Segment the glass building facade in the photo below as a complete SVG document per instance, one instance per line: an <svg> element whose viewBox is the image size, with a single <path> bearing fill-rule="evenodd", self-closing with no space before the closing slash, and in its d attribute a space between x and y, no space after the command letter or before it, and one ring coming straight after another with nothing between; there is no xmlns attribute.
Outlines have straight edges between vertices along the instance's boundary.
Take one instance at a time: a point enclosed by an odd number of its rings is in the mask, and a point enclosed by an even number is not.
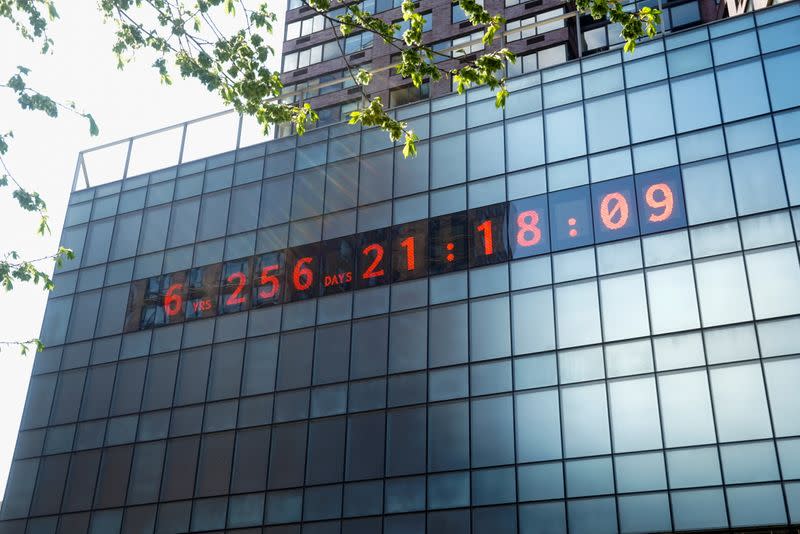
<svg viewBox="0 0 800 534"><path fill-rule="evenodd" d="M247 533L597 533L719 529L800 523L800 97L800 3L794 2L640 44L633 56L613 51L516 78L506 110L495 110L493 95L483 88L396 109L422 139L416 159L405 160L382 132L337 125L72 193L62 240L77 256L56 273L41 335L48 348L36 357L0 521L3 534L236 532ZM529 197L557 194L666 169L679 177L684 227L352 291L123 332L131 287L144 279Z"/></svg>

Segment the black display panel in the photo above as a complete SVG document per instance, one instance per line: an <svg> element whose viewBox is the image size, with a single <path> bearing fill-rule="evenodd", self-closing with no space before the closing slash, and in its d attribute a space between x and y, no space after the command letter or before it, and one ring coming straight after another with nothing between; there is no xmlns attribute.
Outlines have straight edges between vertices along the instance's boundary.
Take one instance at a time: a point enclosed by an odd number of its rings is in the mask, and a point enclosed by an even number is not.
<svg viewBox="0 0 800 534"><path fill-rule="evenodd" d="M591 186L593 204L595 208L594 213L594 231L596 244L635 236L639 233L638 214L635 189L632 177L628 177L595 184Z"/></svg>
<svg viewBox="0 0 800 534"><path fill-rule="evenodd" d="M217 300L220 288L219 281L222 268L222 264L215 264L207 266L194 268L189 271L186 283L186 297L185 314L187 319L193 319L209 317L217 315Z"/></svg>
<svg viewBox="0 0 800 534"><path fill-rule="evenodd" d="M439 274L463 269L468 266L467 216L466 212L457 213L441 216L431 220L429 224L429 274Z"/></svg>
<svg viewBox="0 0 800 534"><path fill-rule="evenodd" d="M550 238L547 194L513 201L508 204L508 230L511 258L520 258L542 254L550 252Z"/></svg>
<svg viewBox="0 0 800 534"><path fill-rule="evenodd" d="M509 252L506 213L507 209L507 204L497 204L471 210L468 213L469 235L469 267L477 267L507 261L509 257Z"/></svg>
<svg viewBox="0 0 800 534"><path fill-rule="evenodd" d="M162 325L166 323L166 316L165 309L174 306L173 302L180 304L179 296L175 296L162 290L163 281L169 277L169 275L158 278L151 278L145 282L144 289L143 305L141 309L141 323L144 328Z"/></svg>
<svg viewBox="0 0 800 534"><path fill-rule="evenodd" d="M161 293L159 302L153 304L157 311L157 317L163 313L163 322L160 324L169 324L181 322L186 318L183 303L186 292L186 281L187 271L182 271L162 276L160 284Z"/></svg>
<svg viewBox="0 0 800 534"><path fill-rule="evenodd" d="M319 296L319 286L317 282L319 275L319 244L313 244L289 249L286 254L286 280L284 296L284 301L289 302L311 298Z"/></svg>
<svg viewBox="0 0 800 534"><path fill-rule="evenodd" d="M246 310L250 308L251 301L252 269L253 258L233 261L223 264L221 281L220 286L219 304L220 313L232 313Z"/></svg>
<svg viewBox="0 0 800 534"><path fill-rule="evenodd" d="M390 229L385 228L363 233L357 236L357 266L356 287L360 289L386 284L391 280L391 260Z"/></svg>
<svg viewBox="0 0 800 534"><path fill-rule="evenodd" d="M639 203L639 219L642 234L648 234L687 226L687 220L680 171L678 167L674 167L636 175L635 180Z"/></svg>
<svg viewBox="0 0 800 534"><path fill-rule="evenodd" d="M588 185L551 193L549 197L551 240L553 251L565 250L589 245L594 242L592 223L592 215L590 191Z"/></svg>
<svg viewBox="0 0 800 534"><path fill-rule="evenodd" d="M277 304L283 301L284 282L284 274L285 256L284 252L273 252L257 256L253 276L252 302L254 306L260 306Z"/></svg>
<svg viewBox="0 0 800 534"><path fill-rule="evenodd" d="M392 267L392 281L403 281L422 277L428 275L428 234L429 220L424 220L392 227L392 253L391 257Z"/></svg>
<svg viewBox="0 0 800 534"><path fill-rule="evenodd" d="M321 296L340 293L351 290L353 286L353 279L355 267L354 246L354 237L330 240L322 243L320 247L320 272L319 283Z"/></svg>
<svg viewBox="0 0 800 534"><path fill-rule="evenodd" d="M136 281L131 284L125 324L125 332L188 320L339 293L491 264L683 227L687 225L680 170L676 167L474 209L265 254Z"/></svg>

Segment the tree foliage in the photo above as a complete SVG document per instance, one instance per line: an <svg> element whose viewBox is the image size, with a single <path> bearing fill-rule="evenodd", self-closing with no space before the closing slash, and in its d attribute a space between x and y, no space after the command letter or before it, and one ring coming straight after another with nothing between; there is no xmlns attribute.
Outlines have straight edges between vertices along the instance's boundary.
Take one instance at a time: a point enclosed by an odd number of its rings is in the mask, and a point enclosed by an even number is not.
<svg viewBox="0 0 800 534"><path fill-rule="evenodd" d="M278 71L271 70L268 64L275 51L266 43L276 18L266 3L253 4L242 0L100 0L100 7L107 20L117 25L115 51L120 68L129 62L137 52L147 50L157 56L153 64L163 83L171 83L171 72L175 67L182 77L198 79L208 90L218 92L224 102L240 113L255 117L266 132L273 124L290 122L301 136L319 117L308 105L282 102L280 98L282 87ZM397 74L408 79L418 88L427 81L435 82L445 78L452 80L458 92L462 93L471 86L485 85L495 92L497 108L504 106L509 94L504 75L506 63L515 61L514 53L505 48L487 51L460 66L448 69L442 68L437 61L442 54L423 42L424 18L414 0L402 0L401 11L407 27L400 37L396 35L400 27L362 9L361 4L352 0L302 0L306 4L333 24L349 77L361 88L362 99L359 108L350 113L350 123L384 129L393 142L403 139L405 157L415 155L417 137L404 122L394 119L387 113L380 98L371 96L368 90L373 75L348 64L340 39L356 32L370 32L397 50L400 60L394 68ZM660 23L660 11L647 7L632 12L618 0L577 0L579 10L597 19L605 18L620 25L626 51L633 51L638 40L646 36L654 36ZM481 42L486 47L491 46L506 22L502 16L490 13L475 0L457 0L471 24L482 30ZM333 9L344 10L339 16L330 15ZM233 29L227 32L220 31L224 27Z"/></svg>
<svg viewBox="0 0 800 534"><path fill-rule="evenodd" d="M48 24L59 17L52 0L0 0L0 22L9 22L22 39L40 45L40 52L44 54L51 50L53 43L47 32ZM54 289L53 280L48 273L52 264L59 266L65 261L74 258L73 251L60 246L55 253L38 259L27 260L16 250L0 251L0 285L6 291L11 291L17 282L39 284L47 291ZM18 66L5 83L0 83L0 93L15 99L21 109L44 113L47 117L56 118L62 110L78 115L88 121L90 134L98 135L99 129L91 114L78 110L74 102L62 103L29 86L28 80L31 70L23 66ZM23 211L36 213L40 218L35 232L40 235L50 232L46 203L39 193L24 187L19 179L13 175L4 158L9 151L14 135L13 131L0 117L0 189L11 188L11 195ZM0 350L6 346L17 346L24 356L33 348L39 351L44 347L37 338L24 341L0 341Z"/></svg>
<svg viewBox="0 0 800 534"><path fill-rule="evenodd" d="M193 78L241 114L254 117L266 133L273 124L291 123L300 136L319 119L308 103L295 104L283 102L280 72L269 67L277 52L267 43L277 18L266 3L248 0L99 0L98 6L105 19L116 26L113 51L120 69L142 52L155 57L152 63L162 84L171 84L175 70L184 78ZM517 58L506 48L488 50L455 68L440 67L441 52L422 42L425 20L414 0L402 0L401 13L408 26L399 37L400 24L388 22L361 8L361 4L352 0L303 0L305 4L332 23L348 74L361 91L361 105L350 113L349 123L383 129L394 143L402 139L404 157L415 156L418 137L405 122L392 118L379 98L368 93L373 73L349 65L340 39L355 32L370 32L393 47L400 55L394 71L418 88L424 83L450 79L460 94L472 86L486 85L496 94L495 105L503 108L509 95L504 74L506 65ZM648 6L632 12L618 0L577 0L577 9L597 19L607 19L620 25L626 51L633 51L638 39L656 34L661 12ZM47 33L48 25L59 16L52 0L0 0L0 22L9 22L23 39L40 45L44 54L54 45ZM42 112L55 119L64 109L87 119L91 135L99 134L93 115L77 110L75 103L62 104L28 85L30 70L20 65L1 88L11 92L22 109ZM52 279L35 264L49 259L58 264L74 256L70 250L61 248L53 255L33 261L22 260L16 251L7 252L0 261L0 285L11 291L15 281L41 283L46 290L52 288ZM0 122L0 187L14 185L13 195L22 209L40 214L39 234L49 231L45 201L35 192L28 191L11 174L1 157L7 153L13 132ZM482 31L481 44L490 48L507 21L500 15L492 14L475 0L457 0L471 24ZM23 353L32 344L41 349L38 340L21 343ZM334 17L330 11L342 8L345 12Z"/></svg>

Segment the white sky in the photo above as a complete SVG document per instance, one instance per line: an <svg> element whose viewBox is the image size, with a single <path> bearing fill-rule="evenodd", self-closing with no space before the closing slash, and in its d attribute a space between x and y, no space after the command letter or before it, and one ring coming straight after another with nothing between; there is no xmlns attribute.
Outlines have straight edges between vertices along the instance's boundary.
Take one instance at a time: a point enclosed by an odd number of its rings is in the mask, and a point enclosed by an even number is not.
<svg viewBox="0 0 800 534"><path fill-rule="evenodd" d="M61 18L51 25L50 33L55 42L54 53L46 56L38 55L38 47L20 39L7 24L0 22L0 78L3 82L16 72L16 64L32 68L28 81L30 86L61 101L74 100L80 107L93 114L100 127L100 137L90 137L85 119L65 114L54 120L39 112L21 111L8 90L0 90L0 131L13 130L15 135L8 154L4 158L14 176L28 188L39 192L48 204L52 234L43 238L36 235L37 217L25 214L10 196L10 188L0 189L0 253L14 249L28 259L51 255L57 248L78 151L223 110L221 100L193 80L182 81L176 73L172 87L161 86L150 56L143 56L119 72L112 51L114 25L103 23L94 1L56 0ZM21 357L15 347L0 351L0 500L4 492L28 384L33 356ZM46 303L46 293L38 286L19 284L10 294L0 289L0 341L37 337ZM283 27L284 0L277 0L271 7L279 16L271 45L279 52Z"/></svg>

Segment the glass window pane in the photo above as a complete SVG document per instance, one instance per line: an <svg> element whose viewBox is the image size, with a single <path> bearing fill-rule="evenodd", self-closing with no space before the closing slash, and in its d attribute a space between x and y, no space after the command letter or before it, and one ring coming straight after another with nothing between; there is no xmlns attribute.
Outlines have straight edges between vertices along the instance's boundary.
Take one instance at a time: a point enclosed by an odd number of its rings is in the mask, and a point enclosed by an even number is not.
<svg viewBox="0 0 800 534"><path fill-rule="evenodd" d="M723 158L691 165L682 166L682 170L688 220L691 225L728 218L736 216L729 170L727 163Z"/></svg>
<svg viewBox="0 0 800 534"><path fill-rule="evenodd" d="M553 385L557 384L557 364L555 355L551 353L538 356L533 356L522 358L518 358L514 360L515 385L516 389L525 389Z"/></svg>
<svg viewBox="0 0 800 534"><path fill-rule="evenodd" d="M748 289L743 262L743 258L739 255L716 259L696 262L695 267L700 307L704 326L712 326L750 320L752 319Z"/></svg>
<svg viewBox="0 0 800 534"><path fill-rule="evenodd" d="M437 188L464 182L466 178L466 161L463 156L466 149L464 134L460 134L447 137L434 139L431 143L431 188Z"/></svg>
<svg viewBox="0 0 800 534"><path fill-rule="evenodd" d="M701 370L681 373L659 375L658 380L664 434L664 443L666 447L671 447L711 443L715 442L714 425L711 412L711 406L706 372Z"/></svg>
<svg viewBox="0 0 800 534"><path fill-rule="evenodd" d="M108 262L109 251L114 223L113 219L107 219L107 220L91 223L88 229L83 257L83 265L88 266Z"/></svg>
<svg viewBox="0 0 800 534"><path fill-rule="evenodd" d="M472 361L502 357L510 355L511 350L509 309L508 296L470 301L470 356Z"/></svg>
<svg viewBox="0 0 800 534"><path fill-rule="evenodd" d="M325 180L324 168L317 168L302 172L295 173L292 197L291 218L294 220L318 215L322 213L323 201L324 180Z"/></svg>
<svg viewBox="0 0 800 534"><path fill-rule="evenodd" d="M346 481L379 477L384 473L384 458L385 418L384 411L353 416L348 417L347 448L345 474Z"/></svg>
<svg viewBox="0 0 800 534"><path fill-rule="evenodd" d="M232 234L255 229L258 221L259 199L261 188L259 184L254 184L246 186L235 188L232 192L230 204L228 228L227 233Z"/></svg>
<svg viewBox="0 0 800 534"><path fill-rule="evenodd" d="M784 436L800 434L800 388L796 388L800 380L800 359L794 358L783 360L769 360L764 364L771 409L776 436Z"/></svg>
<svg viewBox="0 0 800 534"><path fill-rule="evenodd" d="M735 155L730 158L731 169L739 214L744 215L788 206L778 158L777 149L772 148L739 155Z"/></svg>
<svg viewBox="0 0 800 534"><path fill-rule="evenodd" d="M392 197L392 177L391 172L386 171L393 168L393 151L390 150L379 153L363 156L360 161L359 194L358 200L360 205L368 204L388 199Z"/></svg>
<svg viewBox="0 0 800 534"><path fill-rule="evenodd" d="M632 90L628 93L629 115L631 126L631 138L634 143L673 134L674 130L672 118L669 89L666 82L641 89Z"/></svg>
<svg viewBox="0 0 800 534"><path fill-rule="evenodd" d="M800 266L798 265L797 252L794 246L748 253L745 255L755 315L759 319L800 313Z"/></svg>
<svg viewBox="0 0 800 534"><path fill-rule="evenodd" d="M756 363L711 369L710 374L719 437L719 441L735 441L771 437L770 423L760 365Z"/></svg>
<svg viewBox="0 0 800 534"><path fill-rule="evenodd" d="M724 528L728 526L726 512L725 499L721 489L706 489L702 490L685 491L672 493L672 499L674 523L674 527L679 530Z"/></svg>
<svg viewBox="0 0 800 534"><path fill-rule="evenodd" d="M406 409L389 411L387 417L387 429L386 448L387 459L386 472L387 476L408 475L418 473L424 473L426 464L425 454L426 440L426 411L424 407L415 407Z"/></svg>
<svg viewBox="0 0 800 534"><path fill-rule="evenodd" d="M717 69L717 77L724 121L729 122L756 115L769 112L769 105L767 99L767 92L760 60L755 60Z"/></svg>
<svg viewBox="0 0 800 534"><path fill-rule="evenodd" d="M619 492L630 492L666 489L667 485L663 452L656 452L615 456L615 469L617 481L617 488Z"/></svg>
<svg viewBox="0 0 800 534"><path fill-rule="evenodd" d="M461 303L451 305L441 306L430 309L429 331L438 333L429 337L429 366L433 367L466 362L468 354L468 333L467 322L468 316L466 304Z"/></svg>
<svg viewBox="0 0 800 534"><path fill-rule="evenodd" d="M671 81L676 127L679 133L714 125L720 123L719 105L717 100L716 89L714 85L714 76L712 72L706 72L699 74L693 75Z"/></svg>
<svg viewBox="0 0 800 534"><path fill-rule="evenodd" d="M623 532L658 532L671 530L670 509L669 499L666 493L619 497L619 503L620 525Z"/></svg>
<svg viewBox="0 0 800 534"><path fill-rule="evenodd" d="M519 500L544 500L564 497L564 483L562 466L562 462L545 463L524 465L518 466L519 492Z"/></svg>
<svg viewBox="0 0 800 534"><path fill-rule="evenodd" d="M604 368L602 348L598 346L559 352L558 357L559 374L561 383L566 383L583 381L604 378L605 374Z"/></svg>
<svg viewBox="0 0 800 534"><path fill-rule="evenodd" d="M726 489L730 514L731 526L738 527L769 524L783 524L787 521L785 509L783 505L781 485L775 484L771 485L736 487Z"/></svg>
<svg viewBox="0 0 800 534"><path fill-rule="evenodd" d="M576 136L575 131L583 131L583 107L579 105L572 105L549 111L545 115L546 148L547 160L551 162L586 154L585 136Z"/></svg>
<svg viewBox="0 0 800 534"><path fill-rule="evenodd" d="M605 385L600 384L566 387L561 390L564 443L564 449L566 457L605 454L610 453L610 446L606 392Z"/></svg>
<svg viewBox="0 0 800 534"><path fill-rule="evenodd" d="M772 106L774 111L785 109L796 106L800 103L800 98L795 90L796 86L790 73L797 72L800 67L800 52L796 49L776 55L764 58L764 67L766 72Z"/></svg>
<svg viewBox="0 0 800 534"><path fill-rule="evenodd" d="M604 341L611 341L649 335L647 305L645 294L644 278L641 272L604 278L600 282Z"/></svg>
<svg viewBox="0 0 800 534"><path fill-rule="evenodd" d="M669 472L671 488L683 488L716 485L721 485L721 473L717 446L671 450L666 452L667 465Z"/></svg>
<svg viewBox="0 0 800 534"><path fill-rule="evenodd" d="M469 176L470 180L501 174L505 171L505 159L496 155L502 153L504 141L502 124L485 128L470 130L468 134ZM526 140L530 140L526 135Z"/></svg>
<svg viewBox="0 0 800 534"><path fill-rule="evenodd" d="M261 201L259 220L259 226L269 226L286 222L289 220L289 216L292 181L291 176L288 176L264 181L262 186Z"/></svg>
<svg viewBox="0 0 800 534"><path fill-rule="evenodd" d="M672 266L658 269L651 269L647 271L647 283L651 321L654 334L678 331L699 327L700 322L694 285L694 279L691 265Z"/></svg>
<svg viewBox="0 0 800 534"><path fill-rule="evenodd" d="M136 254L140 228L142 219L142 212L136 212L117 217L110 252L109 259L114 260L129 257ZM196 226L196 222L190 226L192 227Z"/></svg>
<svg viewBox="0 0 800 534"><path fill-rule="evenodd" d="M608 533L617 532L617 521L615 500L612 497L608 498L601 498L577 500L568 501L568 516L570 528L570 532L577 532Z"/></svg>
<svg viewBox="0 0 800 534"><path fill-rule="evenodd" d="M516 120L506 122L506 155L508 172L543 164L544 160L544 142L542 130L542 118L541 113ZM515 94L519 98L522 94Z"/></svg>
<svg viewBox="0 0 800 534"><path fill-rule="evenodd" d="M610 414L615 452L625 452L661 448L662 446L658 406L656 395L655 380L651 377L613 381L609 385Z"/></svg>
<svg viewBox="0 0 800 534"><path fill-rule="evenodd" d="M589 281L566 285L558 286L555 293L556 299L558 344L559 348L595 343L601 341L600 327L599 306L596 281Z"/></svg>
<svg viewBox="0 0 800 534"><path fill-rule="evenodd" d="M469 428L468 408L465 401L431 405L428 411L428 470L433 471L468 468L469 464Z"/></svg>
<svg viewBox="0 0 800 534"><path fill-rule="evenodd" d="M471 401L470 420L471 438L470 444L471 462L472 467L480 467L514 463L513 413L511 396L502 396Z"/></svg>
<svg viewBox="0 0 800 534"><path fill-rule="evenodd" d="M139 248L139 253L142 254L162 250L165 246L168 225L170 214L170 205L145 210L143 220Z"/></svg>
<svg viewBox="0 0 800 534"><path fill-rule="evenodd" d="M625 96L620 93L606 97L600 98L586 102L586 125L589 141L589 152L596 152L618 147L629 143L629 138L626 114Z"/></svg>
<svg viewBox="0 0 800 534"><path fill-rule="evenodd" d="M224 236L226 228L230 191L223 191L203 196L198 226L197 241L200 241Z"/></svg>
<svg viewBox="0 0 800 534"><path fill-rule="evenodd" d="M776 480L780 479L775 447L772 441L762 441L732 445L724 445L720 447L721 459L726 483L731 484Z"/></svg>

